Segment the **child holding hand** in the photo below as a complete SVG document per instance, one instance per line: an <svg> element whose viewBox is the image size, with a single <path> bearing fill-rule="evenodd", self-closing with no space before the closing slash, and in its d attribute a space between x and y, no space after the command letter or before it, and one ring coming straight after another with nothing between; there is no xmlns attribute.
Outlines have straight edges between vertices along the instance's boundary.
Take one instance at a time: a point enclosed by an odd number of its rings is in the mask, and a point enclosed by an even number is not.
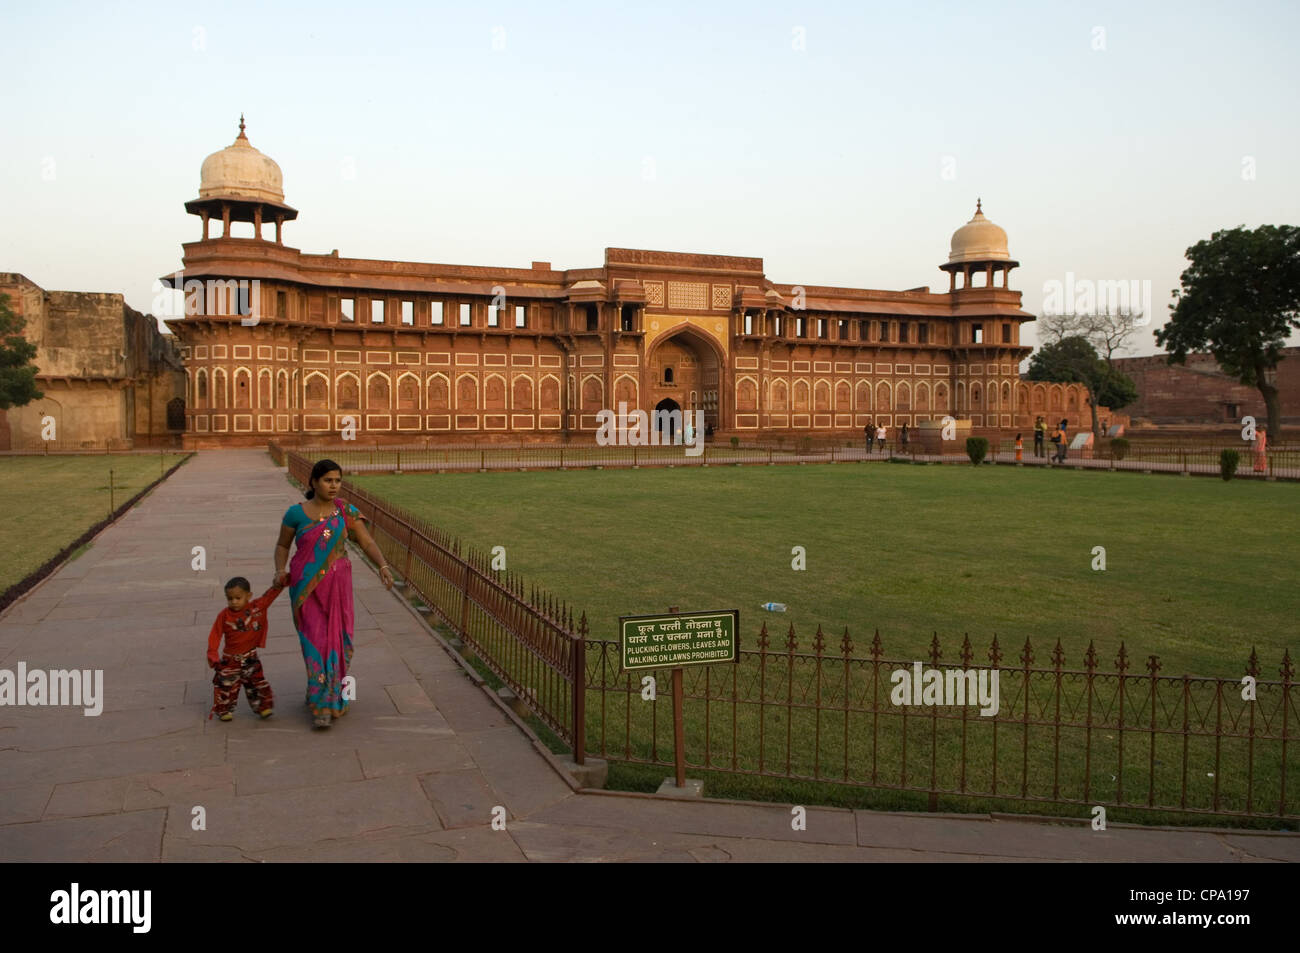
<svg viewBox="0 0 1300 953"><path fill-rule="evenodd" d="M241 685L251 706L263 719L272 715L273 695L256 650L266 644L268 607L283 590L287 574L277 572L273 585L260 597L252 599L250 582L245 577L233 577L225 586L227 607L220 612L213 624L208 641L207 662L214 670L214 703L208 719L214 714L222 721L231 721ZM217 654L224 636L224 652Z"/></svg>

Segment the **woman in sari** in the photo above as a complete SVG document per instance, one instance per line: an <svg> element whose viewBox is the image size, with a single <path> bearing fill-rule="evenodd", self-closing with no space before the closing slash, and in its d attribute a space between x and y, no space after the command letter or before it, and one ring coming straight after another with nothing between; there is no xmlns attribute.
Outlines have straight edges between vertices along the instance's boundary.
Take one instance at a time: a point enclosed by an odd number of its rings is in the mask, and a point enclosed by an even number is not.
<svg viewBox="0 0 1300 953"><path fill-rule="evenodd" d="M1261 426L1257 429L1253 451L1253 468L1254 472L1265 473L1267 469L1267 459L1266 455L1267 443L1267 435L1265 427Z"/></svg>
<svg viewBox="0 0 1300 953"><path fill-rule="evenodd" d="M365 528L358 508L337 497L342 483L341 466L330 460L319 460L312 469L306 502L291 506L284 515L275 553L276 585L289 584L293 620L299 635L307 673L307 699L317 728L327 728L348 709L342 686L352 657L354 619L351 566L345 543L351 536L380 568L380 578L387 589L393 586L393 576L379 548ZM291 542L296 546L287 574Z"/></svg>

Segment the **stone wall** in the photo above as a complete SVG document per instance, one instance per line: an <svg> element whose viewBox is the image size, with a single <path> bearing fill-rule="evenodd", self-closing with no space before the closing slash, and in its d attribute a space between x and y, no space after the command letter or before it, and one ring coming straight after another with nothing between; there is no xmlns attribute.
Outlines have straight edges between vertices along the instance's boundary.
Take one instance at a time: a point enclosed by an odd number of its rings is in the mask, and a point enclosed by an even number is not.
<svg viewBox="0 0 1300 953"><path fill-rule="evenodd" d="M1186 365L1169 365L1164 354L1143 357L1117 359L1116 364L1119 370L1133 379L1139 394L1137 402L1124 409L1133 420L1145 419L1156 424L1194 423L1209 424L1239 422L1242 416L1251 415L1262 421L1268 416L1259 389L1242 385L1224 373L1211 354L1189 354ZM1283 421L1291 424L1300 423L1300 348L1286 348L1277 370L1277 384L1280 390Z"/></svg>
<svg viewBox="0 0 1300 953"><path fill-rule="evenodd" d="M171 337L160 332L156 319L127 307L121 294L46 291L20 274L0 273L0 294L8 294L11 308L24 319L23 336L37 347L37 387L46 395L26 406L4 411L7 428L0 428L0 449L35 449L45 446L43 420L52 417L56 433L50 449L118 448L177 445L180 432L168 427L167 403L185 395L183 363Z"/></svg>

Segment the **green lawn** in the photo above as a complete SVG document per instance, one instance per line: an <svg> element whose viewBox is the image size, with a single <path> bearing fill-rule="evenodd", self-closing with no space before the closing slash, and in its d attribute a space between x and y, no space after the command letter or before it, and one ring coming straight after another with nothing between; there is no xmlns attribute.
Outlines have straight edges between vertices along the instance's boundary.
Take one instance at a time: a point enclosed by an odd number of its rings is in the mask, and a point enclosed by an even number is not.
<svg viewBox="0 0 1300 953"><path fill-rule="evenodd" d="M740 608L743 643L752 646L759 624L792 625L804 646L820 625L837 640L846 626L859 644L879 630L888 656L921 658L936 631L950 660L967 632L981 657L995 632L1009 655L1030 638L1044 660L1059 637L1069 664L1078 666L1091 639L1107 667L1123 639L1132 656L1160 655L1164 674L1239 675L1254 645L1272 676L1287 645L1298 654L1300 486L1137 474L875 464L859 465L497 473L467 475L358 477L358 483L481 549L505 546L509 568L587 611L592 638L615 638L618 615L659 612L674 603L683 609ZM790 568L795 545L806 549L806 571ZM758 608L767 601L786 603L790 611L773 615ZM1105 547L1106 571L1091 569L1096 546Z"/></svg>
<svg viewBox="0 0 1300 953"><path fill-rule="evenodd" d="M181 455L132 455L0 456L0 475L8 489L8 510L0 535L0 593L22 580L110 512L110 468L112 472L114 505L120 505L181 459Z"/></svg>
<svg viewBox="0 0 1300 953"><path fill-rule="evenodd" d="M1209 808L1216 788L1227 811L1278 803L1281 755L1277 744L1193 737L1182 750L1181 683L1164 684L1156 710L1158 725L1175 733L1149 735L1146 655L1159 655L1162 674L1239 678L1255 645L1264 679L1276 679L1284 648L1297 658L1300 487L1287 483L1252 483L1138 474L879 464L361 477L358 483L483 550L505 546L509 568L588 612L591 639L614 639L618 614L740 608L742 648L753 649L761 623L774 624L771 652L783 653L787 626L794 623L801 652L809 652L818 624L828 637L822 715L799 703L815 699L817 665L773 657L763 673L755 661L687 670L687 750L691 763L738 768L897 787L925 785L933 766L939 788L1005 792L1049 795L1059 780L1063 797L1104 804L1120 801L1177 804L1185 787L1190 807ZM1096 644L1099 671L1111 672L1121 639L1128 645L1125 733L1063 728L1056 754L1051 712L1032 708L1029 727L984 718L930 720L932 710L890 708L888 669L871 670L868 643L878 629L887 660L925 659L937 631L946 663L958 661L962 633L969 633L980 665L995 632L1003 649L1002 669L1016 669L1025 639L1032 640L1036 668L1051 668L1051 650L1059 638L1067 669L1081 669L1089 640ZM658 702L641 703L635 682L607 668L593 678L609 690L588 692L588 739L605 732L618 786L652 788L664 769L625 763L671 758L671 717L663 678ZM924 795L739 775L708 774L709 791L745 797L924 810ZM1192 683L1190 722L1211 729L1219 715L1243 729L1251 707L1230 691L1217 709L1212 685ZM1004 670L1002 718L1025 710L1023 678ZM1119 683L1108 678L1096 684L1097 715L1114 720ZM1062 685L1068 720L1083 721L1084 679ZM846 625L865 664L834 662ZM1300 786L1300 761L1290 752L1287 775L1290 807ZM734 723L726 697L734 671L743 699ZM990 802L944 798L946 810L989 809ZM1050 674L1032 679L1034 705L1052 689ZM1278 734L1278 691L1263 701ZM805 547L807 570L790 568L794 546ZM1097 545L1106 549L1106 571L1091 569ZM769 599L790 605L782 615L759 609ZM962 732L968 733L965 781L960 781ZM874 689L884 708L871 712Z"/></svg>

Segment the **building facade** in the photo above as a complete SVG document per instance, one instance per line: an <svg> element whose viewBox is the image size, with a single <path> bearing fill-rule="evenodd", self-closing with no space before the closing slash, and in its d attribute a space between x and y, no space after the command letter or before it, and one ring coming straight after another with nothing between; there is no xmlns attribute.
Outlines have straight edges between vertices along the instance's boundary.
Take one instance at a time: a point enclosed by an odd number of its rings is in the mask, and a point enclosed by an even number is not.
<svg viewBox="0 0 1300 953"><path fill-rule="evenodd" d="M19 273L0 273L0 295L8 295L10 309L25 321L21 336L36 346L37 387L45 396L27 405L0 412L0 450L132 449L178 445L186 425L184 402L186 377L175 339L162 333L155 318L128 307L120 294L47 291Z"/></svg>
<svg viewBox="0 0 1300 953"><path fill-rule="evenodd" d="M560 270L541 260L520 268L379 261L306 253L283 244L283 227L299 213L285 203L280 168L248 143L242 120L235 143L204 161L198 198L185 205L202 222L200 239L184 245L182 269L162 279L185 291L185 316L166 322L180 343L187 377L185 445L198 447L328 441L351 423L362 440L384 442L593 439L602 409L703 411L710 434L859 436L868 421L896 428L953 415L979 432L1030 428L1037 413L1079 425L1090 417L1080 385L1022 383L1017 368L1031 349L1020 343L1021 325L1033 319L1007 281L1013 267L1005 232L977 210L953 235L946 263L949 291L888 291L780 283L767 278L762 259L608 247L598 267ZM252 235L231 234L242 223Z"/></svg>

